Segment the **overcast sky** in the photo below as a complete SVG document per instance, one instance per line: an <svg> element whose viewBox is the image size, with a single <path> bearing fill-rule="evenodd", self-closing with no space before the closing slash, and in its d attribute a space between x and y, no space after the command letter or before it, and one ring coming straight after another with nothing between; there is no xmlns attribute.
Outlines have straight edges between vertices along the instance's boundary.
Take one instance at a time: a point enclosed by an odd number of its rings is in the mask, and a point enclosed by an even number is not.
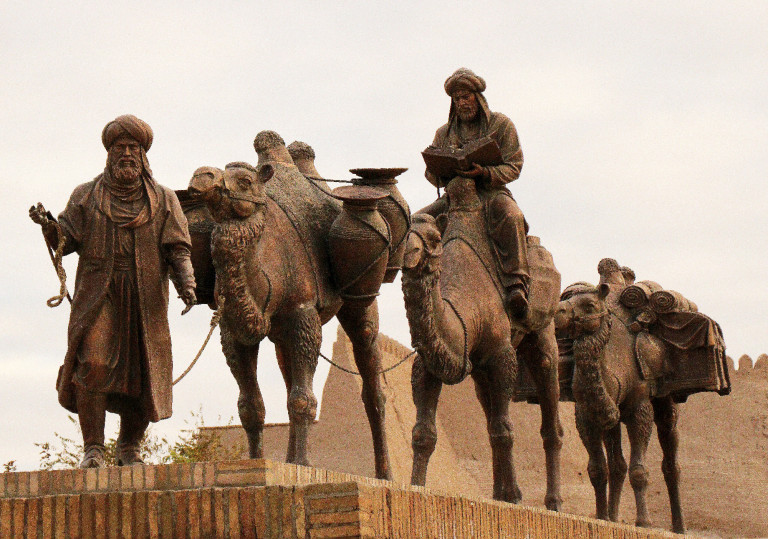
<svg viewBox="0 0 768 539"><path fill-rule="evenodd" d="M65 351L68 305L49 310L44 301L59 290L38 227L27 218L27 207L39 200L58 215L74 187L100 173L107 157L99 139L103 125L120 114L133 113L151 124L156 138L147 157L160 184L183 189L197 166L256 160L251 143L257 131L273 128L288 141L304 140L316 149L318 170L328 178L348 179L355 167L409 167L398 185L414 211L435 199L434 189L425 181L420 153L447 118L449 103L442 82L458 67L467 66L486 79L489 105L515 122L526 158L521 177L510 187L536 234L553 254L565 285L578 280L596 281L598 260L609 256L635 269L639 280L650 279L683 293L722 325L730 356L768 353L768 218L768 32L768 2L509 2L234 2L79 2L51 3L5 0L0 8L0 170L3 187L0 250L0 464L15 458L23 470L37 467L36 441L52 440L54 429L72 435L53 387ZM221 354L217 333L196 367L174 390L174 417L153 427L158 434L174 433L200 405L208 425L236 416L237 389ZM204 339L211 313L203 306L181 319L182 302L173 298L170 313L176 374L184 370ZM264 346L259 368L269 421L286 421L285 393L270 346ZM398 280L381 291L382 332L410 344ZM325 327L324 352L330 353L336 325ZM328 366L320 363L315 386L319 397ZM73 288L77 255L70 256L66 265Z"/></svg>

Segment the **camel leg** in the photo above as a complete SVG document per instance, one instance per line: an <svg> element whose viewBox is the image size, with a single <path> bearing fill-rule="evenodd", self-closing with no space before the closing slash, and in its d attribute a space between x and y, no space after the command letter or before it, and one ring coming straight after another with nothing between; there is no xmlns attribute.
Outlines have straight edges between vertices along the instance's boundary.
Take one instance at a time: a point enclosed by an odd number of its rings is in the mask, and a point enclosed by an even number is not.
<svg viewBox="0 0 768 539"><path fill-rule="evenodd" d="M646 493L648 482L648 473L644 465L644 459L650 439L653 423L653 410L650 402L646 401L639 405L627 422L627 430L631 448L630 455L629 480L635 494L637 515L635 524L640 527L650 527L652 523L648 511L646 501Z"/></svg>
<svg viewBox="0 0 768 539"><path fill-rule="evenodd" d="M596 504L596 518L606 520L608 519L607 496L608 469L605 454L603 450L603 431L589 421L589 411L577 402L575 406L575 418L578 433L589 455L588 474L595 492Z"/></svg>
<svg viewBox="0 0 768 539"><path fill-rule="evenodd" d="M627 464L623 454L621 439L621 423L617 423L616 426L604 433L604 443L607 455L608 469L608 479L609 483L608 492L608 519L615 522L618 521L621 494L627 471Z"/></svg>
<svg viewBox="0 0 768 539"><path fill-rule="evenodd" d="M316 309L310 305L296 308L289 319L280 321L281 331L279 337L275 339L289 365L290 379L290 388L287 402L290 426L290 438L292 442L288 450L288 462L308 466L308 442L309 432L316 415L317 402L312 385L319 354L322 335L320 319Z"/></svg>
<svg viewBox="0 0 768 539"><path fill-rule="evenodd" d="M547 491L544 502L548 509L556 511L561 510L562 500L560 486L560 456L563 443L563 430L559 417L559 403L558 350L553 321L548 327L537 333L526 336L518 351L518 357L523 357L533 377L536 385L541 413L541 425L540 432L545 452L547 480Z"/></svg>
<svg viewBox="0 0 768 539"><path fill-rule="evenodd" d="M286 395L290 397L292 384L291 383L291 374L290 363L285 349L281 343L275 343L275 349L278 365L286 387ZM289 424L289 436L286 457L286 462L292 462L295 457L294 451L295 449L295 434L293 424Z"/></svg>
<svg viewBox="0 0 768 539"><path fill-rule="evenodd" d="M504 377L504 373L498 372L502 369L493 368L490 372L486 371L474 371L472 375L475 385L476 393L487 418L487 426L492 452L494 490L492 498L518 504L522 499L522 494L517 482L513 458L513 430L509 415L509 405L511 401L514 386L509 387L510 391L500 391L498 385L499 379Z"/></svg>
<svg viewBox="0 0 768 539"><path fill-rule="evenodd" d="M262 436L265 418L265 407L256 376L259 345L249 346L243 345L234 340L230 332L222 328L221 335L222 347L229 367L238 385L239 390L238 405L238 413L248 441L250 458L263 458Z"/></svg>
<svg viewBox="0 0 768 539"><path fill-rule="evenodd" d="M679 486L680 478L680 467L678 463L677 453L679 440L677 428L678 412L678 407L670 397L659 399L651 399L654 411L654 420L657 426L658 438L663 452L662 469L669 495L672 520L672 528L675 533L685 534L685 526L682 512Z"/></svg>
<svg viewBox="0 0 768 539"><path fill-rule="evenodd" d="M412 432L413 465L412 469L411 484L423 486L426 484L428 462L436 446L437 439L436 418L436 411L442 387L442 382L426 370L420 357L417 355L413 363L411 379L413 401L416 408L416 422Z"/></svg>
<svg viewBox="0 0 768 539"><path fill-rule="evenodd" d="M382 390L379 372L381 368L381 355L378 348L378 310L376 300L371 305L361 308L345 304L337 314L337 318L352 343L354 359L362 379L362 398L372 434L375 462L376 478L391 480L392 476L389 458L386 434L385 415L386 398Z"/></svg>

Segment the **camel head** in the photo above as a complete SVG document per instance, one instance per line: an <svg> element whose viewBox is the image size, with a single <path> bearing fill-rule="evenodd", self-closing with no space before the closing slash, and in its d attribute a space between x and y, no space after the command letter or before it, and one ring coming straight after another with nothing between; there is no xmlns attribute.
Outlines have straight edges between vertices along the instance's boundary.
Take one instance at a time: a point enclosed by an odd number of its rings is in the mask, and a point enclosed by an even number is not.
<svg viewBox="0 0 768 539"><path fill-rule="evenodd" d="M575 338L596 333L600 329L603 319L609 314L605 300L610 290L609 284L603 283L596 287L587 282L578 282L567 287L562 294L555 315L555 324L559 338Z"/></svg>
<svg viewBox="0 0 768 539"><path fill-rule="evenodd" d="M436 271L439 266L439 259L442 253L441 235L436 223L435 218L427 214L414 214L412 218L411 228L407 237L403 265L403 272L424 271L431 272Z"/></svg>
<svg viewBox="0 0 768 539"><path fill-rule="evenodd" d="M244 220L263 210L266 200L264 185L274 174L274 168L269 164L263 165L257 169L246 163L240 162L227 164L224 170L213 167L200 167L194 173L188 188L190 195L202 199L208 207L215 221L219 223L230 220Z"/></svg>
<svg viewBox="0 0 768 539"><path fill-rule="evenodd" d="M481 208L482 204L478 195L475 179L456 176L448 184L445 189L450 201L450 207L454 210L477 210Z"/></svg>

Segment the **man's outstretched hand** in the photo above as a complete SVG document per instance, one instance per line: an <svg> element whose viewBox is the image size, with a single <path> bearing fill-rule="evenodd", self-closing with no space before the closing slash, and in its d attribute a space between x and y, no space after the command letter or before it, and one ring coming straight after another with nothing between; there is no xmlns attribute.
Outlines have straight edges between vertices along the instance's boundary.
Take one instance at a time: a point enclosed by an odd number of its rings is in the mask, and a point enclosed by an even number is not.
<svg viewBox="0 0 768 539"><path fill-rule="evenodd" d="M29 215L33 222L39 225L44 226L49 222L48 213L41 203L38 202L37 204L30 207L29 211Z"/></svg>

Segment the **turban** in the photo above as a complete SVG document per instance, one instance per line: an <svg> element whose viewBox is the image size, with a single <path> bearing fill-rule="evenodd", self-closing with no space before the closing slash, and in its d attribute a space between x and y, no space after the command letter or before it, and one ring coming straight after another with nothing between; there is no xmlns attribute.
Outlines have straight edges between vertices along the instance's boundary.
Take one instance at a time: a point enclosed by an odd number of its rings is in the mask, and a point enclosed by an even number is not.
<svg viewBox="0 0 768 539"><path fill-rule="evenodd" d="M483 78L480 77L468 68L459 68L445 81L444 86L446 92L450 97L456 91L460 89L468 90L473 92L482 93L486 88L486 84Z"/></svg>
<svg viewBox="0 0 768 539"><path fill-rule="evenodd" d="M107 151L117 139L123 135L128 135L137 141L146 152L151 146L153 139L153 134L152 130L148 124L133 115L122 115L107 124L102 131L102 142Z"/></svg>

